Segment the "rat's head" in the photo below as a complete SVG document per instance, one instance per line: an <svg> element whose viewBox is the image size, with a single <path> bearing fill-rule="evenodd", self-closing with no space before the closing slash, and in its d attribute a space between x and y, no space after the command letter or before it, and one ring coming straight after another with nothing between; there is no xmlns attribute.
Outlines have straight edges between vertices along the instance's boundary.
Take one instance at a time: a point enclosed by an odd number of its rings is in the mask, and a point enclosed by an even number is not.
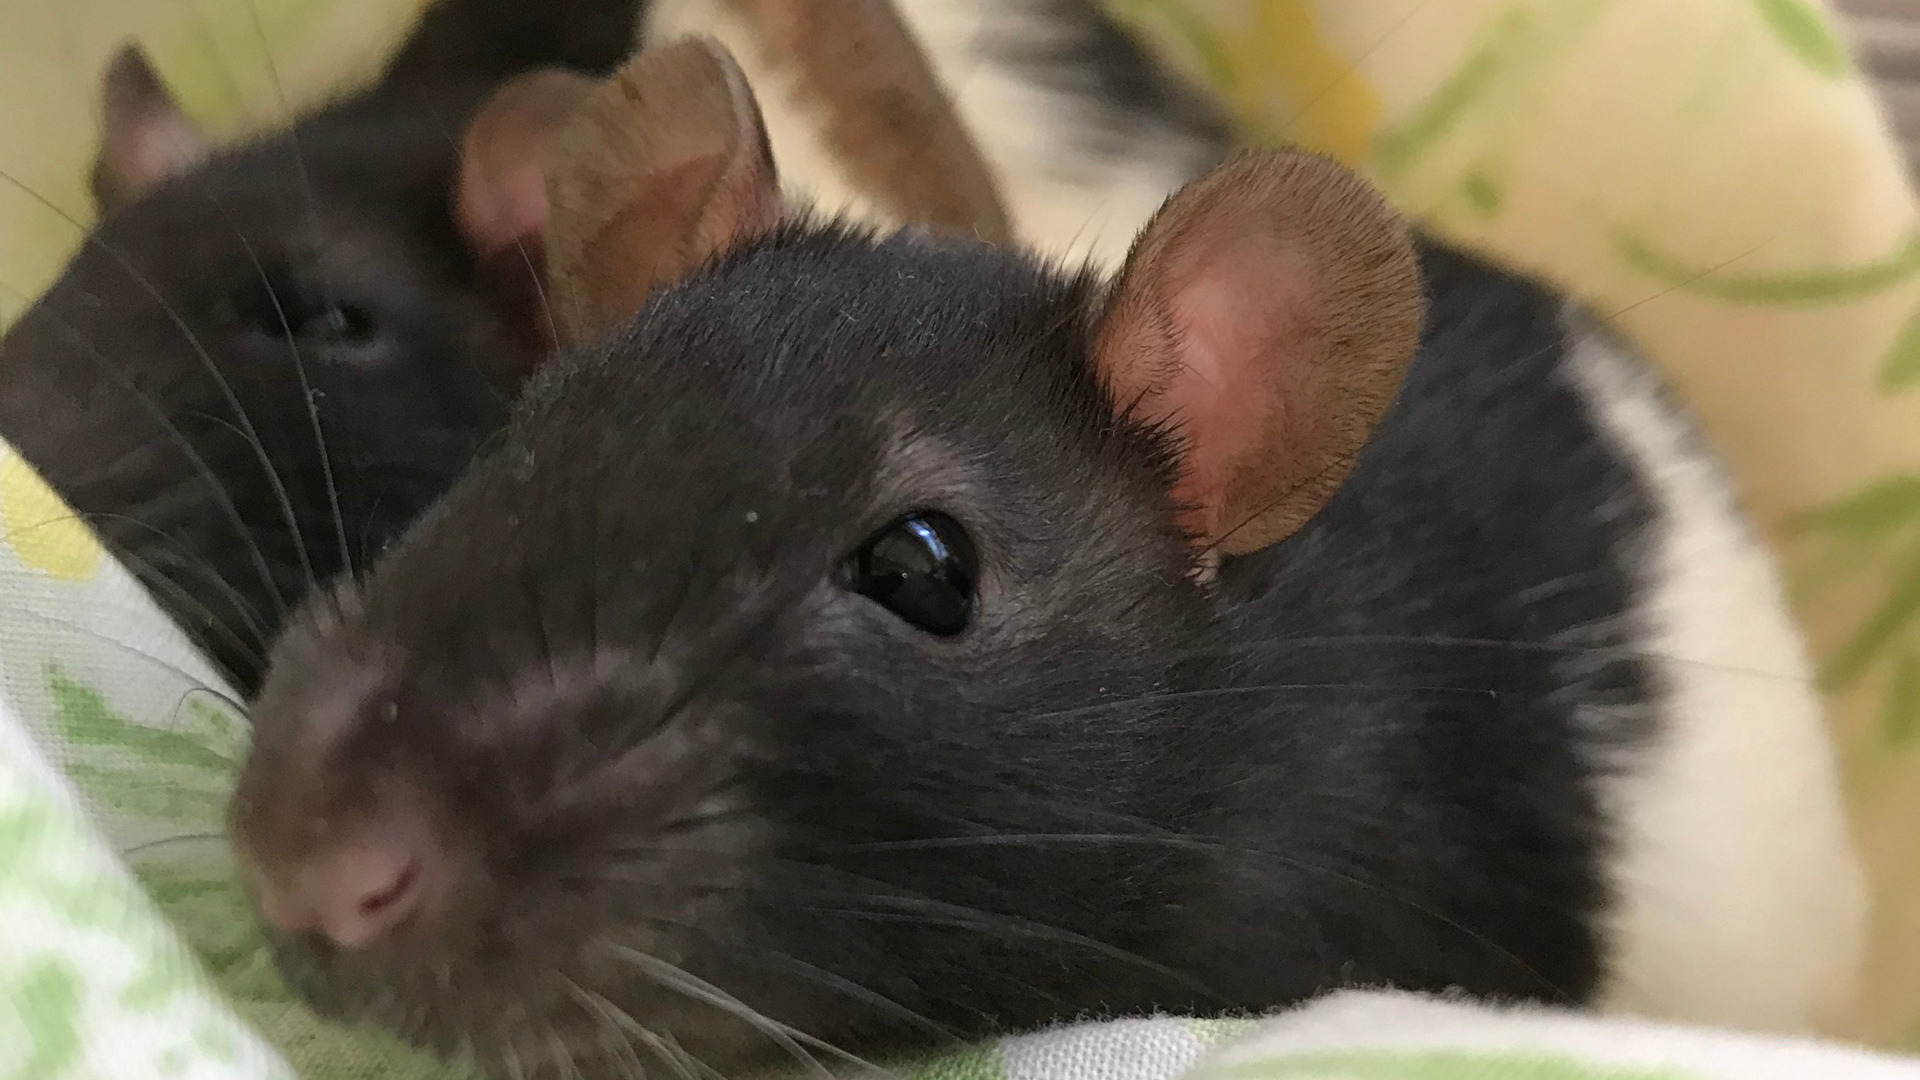
<svg viewBox="0 0 1920 1080"><path fill-rule="evenodd" d="M689 1052L722 1069L815 1038L856 1046L1040 1022L1086 1009L1197 1005L1201 991L1149 954L1202 853L1153 843L1205 813L1211 757L1190 690L1208 679L1213 560L1284 538L1332 492L1392 395L1417 337L1421 294L1408 236L1376 196L1337 166L1297 153L1238 158L1171 199L1111 286L978 244L782 222L757 110L725 53L693 42L643 56L588 100L555 145L547 242L562 337L583 344L537 379L505 439L361 582L311 605L283 639L256 711L257 741L233 808L237 843L286 972L322 1007L387 1023L426 1043L514 1063Z"/></svg>

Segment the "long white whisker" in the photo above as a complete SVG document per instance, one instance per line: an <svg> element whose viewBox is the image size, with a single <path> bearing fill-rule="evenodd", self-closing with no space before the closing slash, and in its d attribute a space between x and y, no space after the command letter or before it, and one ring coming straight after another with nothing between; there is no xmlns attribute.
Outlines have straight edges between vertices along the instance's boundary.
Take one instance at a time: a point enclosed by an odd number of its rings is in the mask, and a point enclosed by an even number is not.
<svg viewBox="0 0 1920 1080"><path fill-rule="evenodd" d="M305 153L300 141L298 121L287 98L268 37L260 20L257 0L247 0L247 11L273 91L280 108L289 143L292 148L299 186L306 205L310 228L320 233L318 206ZM343 570L352 571L354 566L339 505L337 489L334 485L331 464L304 364L288 327L288 340L293 349L296 368L305 396L302 407L307 411L326 480ZM286 323L280 300L269 281L266 286L284 327ZM323 277L319 283L326 303L331 307L334 303L329 284ZM313 573L310 559L306 560L310 587L317 592L320 586ZM252 247L247 245L249 257L254 258Z"/></svg>
<svg viewBox="0 0 1920 1080"><path fill-rule="evenodd" d="M302 407L314 439L327 492L343 569L351 573L354 568L332 464L319 415L319 409L299 345L285 310L283 301L251 243L237 233L235 238L240 242L265 289L281 326L301 389ZM300 530L296 528L294 538L307 571L310 586L317 590L319 586Z"/></svg>
<svg viewBox="0 0 1920 1080"><path fill-rule="evenodd" d="M637 1078L644 1077L645 1070L633 1046L633 1039L638 1038L687 1080L695 1080L667 1051L661 1039L628 1013L618 1008L603 995L590 991L568 976L560 975L563 985L574 999L597 1018L597 1022L617 1037L616 1055L631 1062L631 1075Z"/></svg>
<svg viewBox="0 0 1920 1080"><path fill-rule="evenodd" d="M640 969L659 985L738 1019L758 1030L822 1080L834 1080L833 1074L809 1051L808 1046L877 1073L885 1072L863 1058L771 1018L740 1001L729 993L669 962L642 951L612 942L605 942L605 947Z"/></svg>

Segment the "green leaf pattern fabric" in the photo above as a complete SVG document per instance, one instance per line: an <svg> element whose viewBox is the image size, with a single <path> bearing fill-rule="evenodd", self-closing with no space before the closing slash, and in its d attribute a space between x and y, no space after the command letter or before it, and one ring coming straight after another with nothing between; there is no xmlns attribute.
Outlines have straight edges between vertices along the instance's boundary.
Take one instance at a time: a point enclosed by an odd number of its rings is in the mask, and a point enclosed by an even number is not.
<svg viewBox="0 0 1920 1080"><path fill-rule="evenodd" d="M51 768L36 767L37 753L25 746L21 729L9 728L0 753L0 1078L7 1080L87 1080L94 1077L153 1077L157 1080L292 1079L293 1072L233 1010L177 932Z"/></svg>

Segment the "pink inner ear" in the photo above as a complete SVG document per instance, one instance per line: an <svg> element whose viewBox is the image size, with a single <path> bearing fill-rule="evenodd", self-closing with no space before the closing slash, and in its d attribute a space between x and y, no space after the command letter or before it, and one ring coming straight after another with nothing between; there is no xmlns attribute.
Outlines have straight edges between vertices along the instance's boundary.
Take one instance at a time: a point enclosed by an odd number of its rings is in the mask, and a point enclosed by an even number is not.
<svg viewBox="0 0 1920 1080"><path fill-rule="evenodd" d="M130 45L115 56L104 79L103 91L104 131L96 168L97 193L110 203L137 196L196 165L210 150L205 135L181 110L140 49Z"/></svg>
<svg viewBox="0 0 1920 1080"><path fill-rule="evenodd" d="M456 194L455 217L475 252L486 257L537 239L546 224L548 209L545 175L538 156L539 148L528 139L506 138L480 144L470 139Z"/></svg>
<svg viewBox="0 0 1920 1080"><path fill-rule="evenodd" d="M172 113L157 113L134 120L130 130L110 136L125 141L108 149L123 182L131 190L145 190L187 170L204 158L206 145L198 130L183 116Z"/></svg>
<svg viewBox="0 0 1920 1080"><path fill-rule="evenodd" d="M479 279L490 288L509 316L507 326L517 336L530 362L551 353L558 345L544 296L545 259L540 237L549 212L539 145L515 130L486 130L484 117L469 133L454 196L454 219L476 256Z"/></svg>
<svg viewBox="0 0 1920 1080"><path fill-rule="evenodd" d="M520 77L498 92L471 122L463 138L461 166L454 198L456 220L475 252L484 257L537 241L549 218L547 183L549 144L594 84L579 76L561 71L542 71Z"/></svg>
<svg viewBox="0 0 1920 1080"><path fill-rule="evenodd" d="M1287 249L1281 237L1254 231L1234 238L1190 236L1191 249L1170 261L1163 295L1179 369L1151 399L1150 416L1176 420L1187 439L1185 470L1174 497L1190 508L1185 526L1199 536L1217 536L1241 523L1223 519L1237 473L1249 468L1274 468L1278 441L1286 445L1285 455L1298 461L1311 454L1317 406L1326 405L1311 383L1314 367L1303 354L1316 349L1321 319L1313 309L1312 271L1300 255Z"/></svg>
<svg viewBox="0 0 1920 1080"><path fill-rule="evenodd" d="M1257 550L1292 534L1337 490L1391 402L1417 348L1424 305L1417 254L1400 219L1362 180L1326 159L1293 152L1248 152L1182 190L1156 215L1130 257L1100 325L1095 357L1115 406L1174 428L1183 436L1176 488L1186 530L1229 555Z"/></svg>

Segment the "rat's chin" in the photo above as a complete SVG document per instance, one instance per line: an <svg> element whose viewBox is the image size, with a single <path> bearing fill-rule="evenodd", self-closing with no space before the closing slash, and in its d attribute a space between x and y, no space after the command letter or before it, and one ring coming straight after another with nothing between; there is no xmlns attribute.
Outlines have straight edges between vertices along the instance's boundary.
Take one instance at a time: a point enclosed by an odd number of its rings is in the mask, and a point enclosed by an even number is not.
<svg viewBox="0 0 1920 1080"><path fill-rule="evenodd" d="M507 1076L490 1063L529 1053L534 1044L548 1042L548 1018L560 1012L559 982L550 971L543 978L504 958L491 973L470 960L412 958L407 960L346 952L301 937L281 936L271 942L274 964L292 992L322 1019L347 1026L378 1029L443 1059L469 1058L487 1065L489 1074Z"/></svg>
<svg viewBox="0 0 1920 1080"><path fill-rule="evenodd" d="M533 965L502 956L489 963L471 957L396 962L319 947L298 938L273 941L274 961L291 988L318 1015L331 1022L379 1029L444 1060L476 1063L485 1075L503 1080L537 1080L584 1075L637 1075L670 1076L729 1071L791 1059L795 1047L810 1040L689 971L653 955L621 949L585 962Z"/></svg>

